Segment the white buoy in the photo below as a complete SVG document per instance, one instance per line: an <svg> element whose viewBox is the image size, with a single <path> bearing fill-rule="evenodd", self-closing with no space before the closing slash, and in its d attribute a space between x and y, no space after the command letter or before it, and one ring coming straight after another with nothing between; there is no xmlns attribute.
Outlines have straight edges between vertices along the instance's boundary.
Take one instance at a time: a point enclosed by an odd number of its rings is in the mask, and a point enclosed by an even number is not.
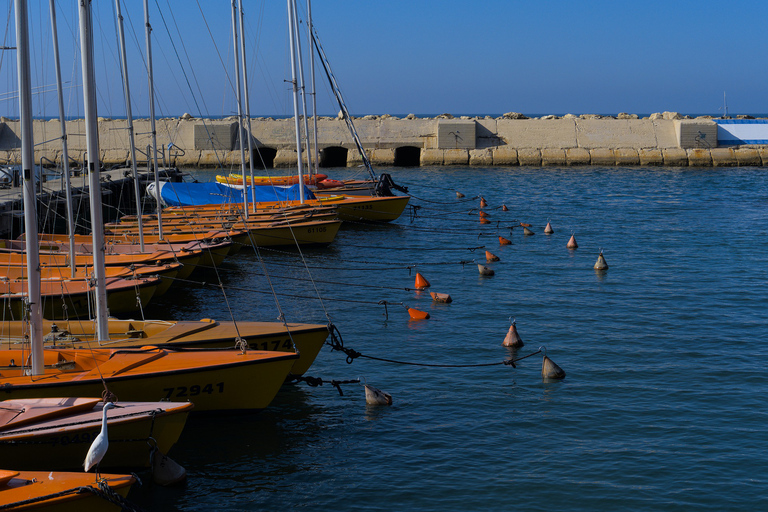
<svg viewBox="0 0 768 512"><path fill-rule="evenodd" d="M102 427L100 432L94 440L90 447L84 462L84 466L85 472L89 472L92 468L96 467L96 472L97 480L99 475L98 466L106 453L108 448L108 438L107 415L107 411L115 407L114 403L110 402L106 402L103 407Z"/></svg>
<svg viewBox="0 0 768 512"><path fill-rule="evenodd" d="M494 270L484 265L480 264L478 264L478 268L480 275L485 276L492 276L495 274Z"/></svg>
<svg viewBox="0 0 768 512"><path fill-rule="evenodd" d="M392 405L392 399L391 395L371 386L364 384L366 399L366 403L369 405Z"/></svg>
<svg viewBox="0 0 768 512"><path fill-rule="evenodd" d="M186 469L158 450L156 449L152 451L152 457L151 464L153 481L157 484L163 486L167 486L182 482L186 479Z"/></svg>
<svg viewBox="0 0 768 512"><path fill-rule="evenodd" d="M609 268L601 251L599 254L597 261L594 266L593 268L596 270L606 270Z"/></svg>
<svg viewBox="0 0 768 512"><path fill-rule="evenodd" d="M518 348L524 346L524 344L516 328L516 322L513 321L504 340L502 345L506 347Z"/></svg>
<svg viewBox="0 0 768 512"><path fill-rule="evenodd" d="M542 371L542 377L545 379L553 379L557 380L564 379L566 375L564 370L561 368L549 358L545 355L543 358Z"/></svg>

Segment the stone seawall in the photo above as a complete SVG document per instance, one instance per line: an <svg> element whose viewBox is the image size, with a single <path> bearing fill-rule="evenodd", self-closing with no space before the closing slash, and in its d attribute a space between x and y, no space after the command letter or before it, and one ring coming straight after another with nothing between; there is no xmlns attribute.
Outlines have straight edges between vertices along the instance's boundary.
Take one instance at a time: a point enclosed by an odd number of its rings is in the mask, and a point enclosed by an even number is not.
<svg viewBox="0 0 768 512"><path fill-rule="evenodd" d="M613 166L768 166L768 146L717 147L717 124L709 118L685 119L671 112L640 119L636 116L620 115L616 118L597 116L548 116L532 120L515 113L493 118L439 116L435 118L368 116L353 119L362 142L374 165L401 166L463 165L480 166L561 166L590 165ZM195 119L186 114L179 118L157 120L158 145L167 163L182 167L212 167L240 165L241 153L236 118L212 120ZM255 118L251 122L255 165L260 168L291 167L297 164L293 121L289 119ZM318 120L318 136L322 167L356 166L362 163L343 119L323 117ZM99 119L101 160L105 166L122 165L129 161L127 122L123 120ZM34 122L35 160L43 165L53 166L61 160L59 120ZM0 122L0 162L18 163L20 146L18 121L2 118ZM71 159L83 161L85 154L84 120L67 121L68 143ZM137 157L144 162L150 140L149 120L135 120Z"/></svg>

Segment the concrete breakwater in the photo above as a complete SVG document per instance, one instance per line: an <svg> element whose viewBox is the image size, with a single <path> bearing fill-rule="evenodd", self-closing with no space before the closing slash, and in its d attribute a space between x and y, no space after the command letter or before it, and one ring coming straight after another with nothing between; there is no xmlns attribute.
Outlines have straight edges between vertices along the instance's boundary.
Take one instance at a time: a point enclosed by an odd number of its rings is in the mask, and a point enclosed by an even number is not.
<svg viewBox="0 0 768 512"><path fill-rule="evenodd" d="M620 114L615 117L588 115L547 116L533 119L512 112L500 117L454 117L446 114L432 118L373 116L354 118L354 123L371 161L376 165L412 166L455 165L488 166L561 166L584 165L619 166L759 166L768 165L768 146L752 145L718 147L718 125L710 118L684 118L678 114L666 112L640 119L636 115ZM223 167L240 166L241 154L236 118L216 119L197 119L186 114L182 117L160 119L157 123L157 136L162 158L166 163L182 167ZM255 165L262 169L290 167L297 165L293 119L252 118L251 129ZM321 167L357 166L362 163L343 118L321 117L317 123ZM130 160L126 120L99 118L101 160L105 166L122 165ZM42 165L53 166L61 160L60 126L58 120L34 122L35 160ZM19 121L0 117L0 162L18 163L19 158ZM75 161L83 161L85 154L84 120L67 121L69 154ZM149 120L135 120L134 126L139 158L145 161L150 140Z"/></svg>

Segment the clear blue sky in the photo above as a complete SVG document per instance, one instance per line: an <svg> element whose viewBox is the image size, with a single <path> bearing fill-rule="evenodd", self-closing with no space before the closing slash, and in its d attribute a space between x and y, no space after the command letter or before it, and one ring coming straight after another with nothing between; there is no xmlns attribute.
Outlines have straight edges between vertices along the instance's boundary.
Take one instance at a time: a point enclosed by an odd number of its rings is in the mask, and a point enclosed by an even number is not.
<svg viewBox="0 0 768 512"><path fill-rule="evenodd" d="M314 0L312 16L352 114L498 114L513 111L530 114L645 113L669 111L718 114L726 91L729 113L768 113L765 22L768 18L768 2L679 1L484 1ZM231 32L231 4L229 0L150 0L158 116L175 116L184 113L217 117L235 113ZM251 115L291 115L286 5L284 0L244 0ZM95 0L99 116L124 116L113 0ZM57 1L64 80L70 83L66 100L69 117L82 115L77 27L77 0ZM134 116L148 114L142 1L124 1ZM48 0L29 0L33 54L33 82L43 90L53 89L54 83ZM16 87L15 52L5 52L0 69L0 115L17 117L17 105L8 97ZM318 111L333 116L338 110L318 66ZM51 92L35 95L36 116L56 116L56 98ZM4 31L3 45L15 45L11 0L0 0L0 15L11 23ZM306 11L306 0L299 0L302 21Z"/></svg>

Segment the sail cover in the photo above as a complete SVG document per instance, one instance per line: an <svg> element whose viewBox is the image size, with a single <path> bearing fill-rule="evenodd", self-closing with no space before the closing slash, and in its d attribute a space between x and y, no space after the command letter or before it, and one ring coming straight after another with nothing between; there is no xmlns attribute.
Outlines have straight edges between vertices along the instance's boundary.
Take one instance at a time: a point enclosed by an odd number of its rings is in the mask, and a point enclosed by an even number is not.
<svg viewBox="0 0 768 512"><path fill-rule="evenodd" d="M165 206L191 206L208 204L243 203L243 192L242 187L232 187L217 182L197 183L160 182L160 201ZM262 186L248 187L248 200L251 201L251 189L254 189L256 201L261 202L299 200L299 184L291 186ZM157 200L154 183L150 183L147 187L147 193ZM306 199L316 199L311 191L305 185L304 192Z"/></svg>

